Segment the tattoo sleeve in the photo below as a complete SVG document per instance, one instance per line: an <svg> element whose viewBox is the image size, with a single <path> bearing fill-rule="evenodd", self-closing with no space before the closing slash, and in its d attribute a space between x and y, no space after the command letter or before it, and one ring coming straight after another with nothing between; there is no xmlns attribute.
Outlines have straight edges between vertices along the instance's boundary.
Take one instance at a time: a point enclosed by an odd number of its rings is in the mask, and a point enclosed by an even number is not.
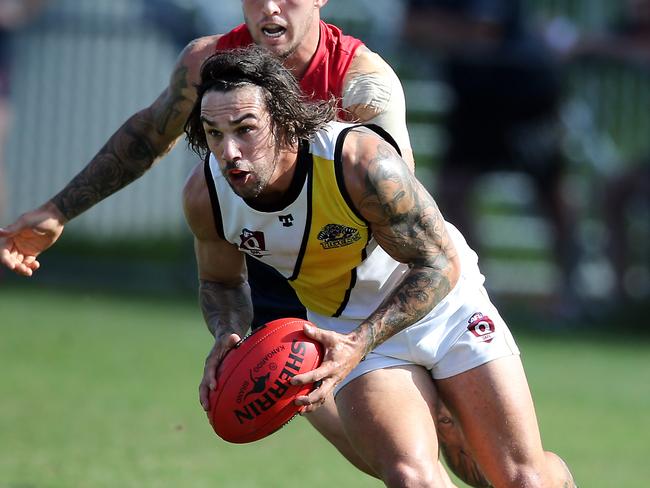
<svg viewBox="0 0 650 488"><path fill-rule="evenodd" d="M409 265L409 270L395 289L359 328L366 339L366 353L373 349L398 332L411 325L431 311L451 290L457 278L456 251L447 233L444 220L433 199L389 146L383 142L378 144L375 156L368 166L364 193L361 199L360 210L363 214L370 217L372 232L378 243L395 259Z"/></svg>
<svg viewBox="0 0 650 488"><path fill-rule="evenodd" d="M210 331L215 338L228 334L235 333L243 337L253 320L253 310L249 285L245 282L235 287L227 286L212 281L200 280L199 296L200 306L205 321Z"/></svg>
<svg viewBox="0 0 650 488"><path fill-rule="evenodd" d="M170 86L152 106L137 113L131 117L120 127L88 165L73 178L52 200L67 220L71 220L105 198L113 194L141 176L153 165L156 160L168 152L182 132L185 116L191 106L192 101L183 94L187 86L187 68L180 65L173 74Z"/></svg>

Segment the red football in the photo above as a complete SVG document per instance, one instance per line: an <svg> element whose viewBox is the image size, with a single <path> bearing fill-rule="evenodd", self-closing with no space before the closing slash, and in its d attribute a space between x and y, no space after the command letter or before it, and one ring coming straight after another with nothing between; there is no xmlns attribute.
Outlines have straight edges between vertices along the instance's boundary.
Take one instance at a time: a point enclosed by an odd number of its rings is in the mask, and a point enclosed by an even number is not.
<svg viewBox="0 0 650 488"><path fill-rule="evenodd" d="M322 361L322 344L305 336L303 326L307 321L295 318L284 318L269 322L244 339L226 354L217 371L217 387L209 396L209 420L216 434L228 442L237 443L247 443L266 437L279 429L295 416L300 408L294 404L295 397L311 392L312 385L294 386L289 383L292 377L315 369Z"/></svg>

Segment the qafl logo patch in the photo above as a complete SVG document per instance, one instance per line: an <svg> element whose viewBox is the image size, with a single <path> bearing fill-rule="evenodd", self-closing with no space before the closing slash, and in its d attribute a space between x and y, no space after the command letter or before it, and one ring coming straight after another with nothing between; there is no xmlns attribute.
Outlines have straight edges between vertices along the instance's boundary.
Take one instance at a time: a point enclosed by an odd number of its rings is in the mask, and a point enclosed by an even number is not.
<svg viewBox="0 0 650 488"><path fill-rule="evenodd" d="M240 242L239 249L243 250L256 257L262 257L270 254L266 249L264 233L260 231L254 231L244 228L240 236Z"/></svg>
<svg viewBox="0 0 650 488"><path fill-rule="evenodd" d="M337 224L326 224L316 236L324 250L338 248L350 245L360 240L361 236L358 229L353 228Z"/></svg>
<svg viewBox="0 0 650 488"><path fill-rule="evenodd" d="M489 343L494 339L495 326L492 320L488 317L479 312L477 312L471 316L468 322L468 330L482 342Z"/></svg>

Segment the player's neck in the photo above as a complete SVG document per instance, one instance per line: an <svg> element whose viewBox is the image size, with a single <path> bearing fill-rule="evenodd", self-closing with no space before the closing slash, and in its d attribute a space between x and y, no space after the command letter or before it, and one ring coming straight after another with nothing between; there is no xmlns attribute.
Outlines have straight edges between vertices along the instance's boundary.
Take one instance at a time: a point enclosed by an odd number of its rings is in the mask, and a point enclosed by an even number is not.
<svg viewBox="0 0 650 488"><path fill-rule="evenodd" d="M308 68L318 49L320 41L320 19L317 19L307 33L295 51L286 58L283 63L285 67L291 70L295 77L299 80L304 76Z"/></svg>
<svg viewBox="0 0 650 488"><path fill-rule="evenodd" d="M287 149L280 150L277 156L277 161L271 183L267 188L263 195L258 198L259 203L266 205L275 203L283 199L291 186L295 175L298 162L298 145Z"/></svg>

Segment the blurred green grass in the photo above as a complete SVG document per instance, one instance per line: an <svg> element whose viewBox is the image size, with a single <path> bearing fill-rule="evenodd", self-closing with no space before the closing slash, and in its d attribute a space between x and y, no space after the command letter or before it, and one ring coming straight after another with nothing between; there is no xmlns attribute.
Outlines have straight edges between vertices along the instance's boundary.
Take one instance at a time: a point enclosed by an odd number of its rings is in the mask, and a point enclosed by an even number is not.
<svg viewBox="0 0 650 488"><path fill-rule="evenodd" d="M255 444L235 446L220 441L213 433L197 401L197 387L210 341L195 300L94 294L82 291L64 292L30 286L0 287L0 488L207 487L284 487L304 484L314 487L360 487L381 486L378 482L354 470L300 418L272 436ZM646 447L650 438L650 343L645 338L592 335L586 326L575 334L521 333L513 323L533 391L546 447L560 453L571 465L581 486L596 488L645 486L650 476Z"/></svg>

